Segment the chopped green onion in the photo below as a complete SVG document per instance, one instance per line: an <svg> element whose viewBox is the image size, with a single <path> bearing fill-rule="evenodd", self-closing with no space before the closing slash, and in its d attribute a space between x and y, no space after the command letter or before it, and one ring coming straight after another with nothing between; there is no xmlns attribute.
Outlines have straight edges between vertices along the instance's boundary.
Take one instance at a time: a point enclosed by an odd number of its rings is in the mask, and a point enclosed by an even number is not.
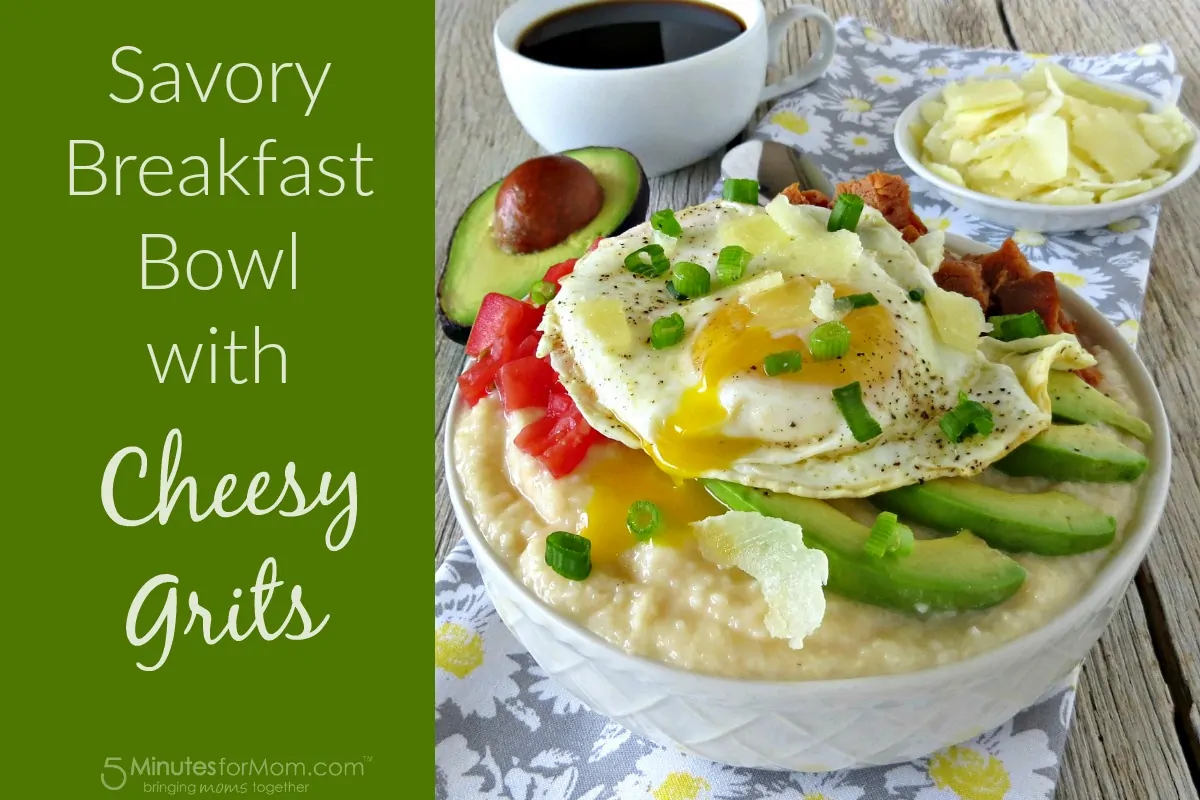
<svg viewBox="0 0 1200 800"><path fill-rule="evenodd" d="M854 294L841 297L835 299L834 304L836 310L841 313L846 313L852 310L860 308L878 305L878 300L873 294L869 293Z"/></svg>
<svg viewBox="0 0 1200 800"><path fill-rule="evenodd" d="M552 282L542 280L534 283L531 288L529 295L530 300L534 306L540 306L544 305L556 295L558 288L556 284Z"/></svg>
<svg viewBox="0 0 1200 800"><path fill-rule="evenodd" d="M990 317L988 321L994 326L990 336L1003 341L1009 341L1046 335L1048 330L1041 316L1035 311L1030 311L1022 314L1004 315Z"/></svg>
<svg viewBox="0 0 1200 800"><path fill-rule="evenodd" d="M677 220L672 209L663 209L653 213L650 218L651 225L653 229L671 237L679 237L682 233L682 228L680 224Z"/></svg>
<svg viewBox="0 0 1200 800"><path fill-rule="evenodd" d="M809 348L814 360L823 361L842 357L848 353L851 335L849 328L843 323L838 321L830 321L817 326L810 335Z"/></svg>
<svg viewBox="0 0 1200 800"><path fill-rule="evenodd" d="M562 577L577 581L586 579L591 572L591 561L590 557L591 543L587 538L565 531L557 531L550 534L546 540L545 560L547 565Z"/></svg>
<svg viewBox="0 0 1200 800"><path fill-rule="evenodd" d="M653 502L645 500L638 500L631 504L627 516L627 527L631 534L640 541L644 541L652 537L660 529L662 522L662 517L658 508Z"/></svg>
<svg viewBox="0 0 1200 800"><path fill-rule="evenodd" d="M851 430L857 442L865 442L878 436L882 433L882 429L876 421L872 418L863 401L860 382L857 381L832 391L835 402Z"/></svg>
<svg viewBox="0 0 1200 800"><path fill-rule="evenodd" d="M675 300L683 302L688 300L690 298L679 291L672 281L667 281L666 288L668 292Z"/></svg>
<svg viewBox="0 0 1200 800"><path fill-rule="evenodd" d="M728 178L723 181L722 195L723 199L735 202L757 205L759 201L759 185L757 181L752 179L740 179Z"/></svg>
<svg viewBox="0 0 1200 800"><path fill-rule="evenodd" d="M908 296L911 301L919 303L924 303L925 289L916 288L908 291Z"/></svg>
<svg viewBox="0 0 1200 800"><path fill-rule="evenodd" d="M700 297L706 295L710 291L711 283L710 274L705 268L692 262L678 262L672 268L672 277L669 284L685 299Z"/></svg>
<svg viewBox="0 0 1200 800"><path fill-rule="evenodd" d="M667 348L679 343L683 339L684 333L684 321L680 314L674 313L668 316L659 318L652 323L651 336L651 346L657 350Z"/></svg>
<svg viewBox="0 0 1200 800"><path fill-rule="evenodd" d="M835 201L828 220L827 230L831 232L842 230L855 232L864 207L863 199L857 195L851 194L839 194Z"/></svg>
<svg viewBox="0 0 1200 800"><path fill-rule="evenodd" d="M799 372L802 367L802 356L798 351L788 350L768 355L764 360L764 369L767 375L773 377L780 374Z"/></svg>
<svg viewBox="0 0 1200 800"><path fill-rule="evenodd" d="M991 411L977 401L970 400L964 392L960 392L958 407L940 417L939 424L942 430L951 441L956 443L973 434L985 437L991 433L994 428L994 421Z"/></svg>
<svg viewBox="0 0 1200 800"><path fill-rule="evenodd" d="M718 253L717 274L721 281L726 285L734 283L742 278L748 264L752 258L752 254L742 247L735 245L731 245L722 248Z"/></svg>
<svg viewBox="0 0 1200 800"><path fill-rule="evenodd" d="M873 558L881 558L892 551L901 556L911 555L915 542L911 529L899 522L897 516L889 511L880 513L871 529L871 533L863 547L864 551Z"/></svg>
<svg viewBox="0 0 1200 800"><path fill-rule="evenodd" d="M624 264L625 268L637 275L644 277L658 277L667 271L670 265L662 246L655 244L649 244L632 252L624 258Z"/></svg>

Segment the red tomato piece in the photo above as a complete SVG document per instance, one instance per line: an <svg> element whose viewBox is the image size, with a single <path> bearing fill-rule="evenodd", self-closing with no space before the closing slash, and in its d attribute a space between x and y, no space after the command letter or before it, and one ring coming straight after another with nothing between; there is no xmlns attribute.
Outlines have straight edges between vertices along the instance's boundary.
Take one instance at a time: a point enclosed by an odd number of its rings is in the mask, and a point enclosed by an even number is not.
<svg viewBox="0 0 1200 800"><path fill-rule="evenodd" d="M535 329L540 322L542 312L531 305L499 293L492 292L485 296L470 333L466 347L467 355L478 356L493 345L496 340L506 337L518 342Z"/></svg>
<svg viewBox="0 0 1200 800"><path fill-rule="evenodd" d="M575 404L568 394L552 390L547 401L547 415L552 417L559 418L573 412L577 411Z"/></svg>
<svg viewBox="0 0 1200 800"><path fill-rule="evenodd" d="M515 349L512 355L513 360L534 356L541 337L541 332L535 331L525 337Z"/></svg>
<svg viewBox="0 0 1200 800"><path fill-rule="evenodd" d="M500 367L496 379L496 384L502 398L505 411L512 411L532 407L546 407L551 388L557 377L552 367L546 361L531 356L511 361Z"/></svg>
<svg viewBox="0 0 1200 800"><path fill-rule="evenodd" d="M576 408L573 413L568 414L559 419L551 433L552 442L538 459L555 478L560 478L572 472L583 460L593 442L593 431Z"/></svg>
<svg viewBox="0 0 1200 800"><path fill-rule="evenodd" d="M548 270L544 276L544 280L558 285L559 281L566 275L571 273L576 263L577 259L568 259L568 260L552 266Z"/></svg>
<svg viewBox="0 0 1200 800"><path fill-rule="evenodd" d="M525 426L515 438L514 443L521 451L529 455L537 457L546 451L552 442L551 434L557 422L556 418L547 415Z"/></svg>
<svg viewBox="0 0 1200 800"><path fill-rule="evenodd" d="M470 406L477 404L487 393L503 363L500 358L503 349L497 349L494 353L490 350L466 370L458 376L458 384L460 393Z"/></svg>

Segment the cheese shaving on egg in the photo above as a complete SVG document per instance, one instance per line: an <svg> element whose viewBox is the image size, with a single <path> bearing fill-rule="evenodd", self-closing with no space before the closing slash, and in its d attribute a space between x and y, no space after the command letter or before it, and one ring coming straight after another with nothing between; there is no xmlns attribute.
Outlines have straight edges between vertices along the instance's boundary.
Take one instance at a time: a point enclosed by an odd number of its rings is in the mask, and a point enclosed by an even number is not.
<svg viewBox="0 0 1200 800"><path fill-rule="evenodd" d="M834 295L834 289L831 284L821 281L814 291L810 304L810 310L815 317L823 322L839 320L841 316L836 307Z"/></svg>

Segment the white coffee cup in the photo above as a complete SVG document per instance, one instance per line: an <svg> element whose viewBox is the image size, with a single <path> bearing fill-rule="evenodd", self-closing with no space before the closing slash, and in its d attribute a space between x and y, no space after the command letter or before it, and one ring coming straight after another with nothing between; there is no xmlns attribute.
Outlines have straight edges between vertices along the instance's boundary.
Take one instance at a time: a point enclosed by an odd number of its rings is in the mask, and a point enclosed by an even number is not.
<svg viewBox="0 0 1200 800"><path fill-rule="evenodd" d="M571 7L593 4L596 0L516 0L496 21L493 36L500 76L509 104L528 134L549 153L587 146L623 147L639 158L648 176L658 176L696 162L731 141L749 123L756 105L800 88L818 79L833 61L836 31L828 16L807 4L789 7L768 23L761 0L703 0L737 16L746 30L723 45L688 58L645 67L612 69L581 69L545 64L517 52L520 37L542 18ZM820 50L796 72L764 87L768 63L777 64L784 34L791 25L805 19L815 19L820 29Z"/></svg>

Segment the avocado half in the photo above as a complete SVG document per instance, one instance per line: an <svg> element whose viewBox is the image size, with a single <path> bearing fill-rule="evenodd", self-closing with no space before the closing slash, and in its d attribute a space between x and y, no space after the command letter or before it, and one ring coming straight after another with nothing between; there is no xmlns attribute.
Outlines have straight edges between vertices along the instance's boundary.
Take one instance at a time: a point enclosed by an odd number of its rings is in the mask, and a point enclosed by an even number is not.
<svg viewBox="0 0 1200 800"><path fill-rule="evenodd" d="M438 283L438 316L443 332L453 341L465 343L484 296L493 291L517 298L525 297L533 283L541 278L550 266L582 255L596 238L619 234L645 220L649 201L648 182L640 163L630 152L618 148L590 147L562 152L590 168L603 189L604 199L599 213L587 224L553 247L528 254L511 254L499 249L493 237L493 215L497 193L503 181L497 181L472 201L460 218L452 235Z"/></svg>

